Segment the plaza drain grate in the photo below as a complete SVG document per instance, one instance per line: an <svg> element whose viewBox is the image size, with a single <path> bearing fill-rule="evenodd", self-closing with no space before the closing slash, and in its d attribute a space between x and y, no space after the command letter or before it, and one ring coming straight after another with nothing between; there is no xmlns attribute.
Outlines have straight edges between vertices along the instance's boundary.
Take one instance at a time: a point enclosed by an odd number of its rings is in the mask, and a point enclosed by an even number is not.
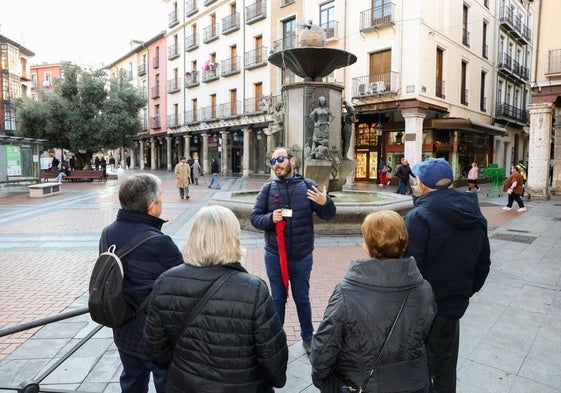
<svg viewBox="0 0 561 393"><path fill-rule="evenodd" d="M537 237L533 236L523 235L519 235L504 233L499 233L491 236L491 238L498 240L514 242L518 243L522 243L531 244Z"/></svg>

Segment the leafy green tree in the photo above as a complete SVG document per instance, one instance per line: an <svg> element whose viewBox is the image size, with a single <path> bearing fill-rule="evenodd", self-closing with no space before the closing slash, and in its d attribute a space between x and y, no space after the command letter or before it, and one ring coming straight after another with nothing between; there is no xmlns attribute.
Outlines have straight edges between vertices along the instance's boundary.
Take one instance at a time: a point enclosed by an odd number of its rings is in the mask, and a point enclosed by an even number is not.
<svg viewBox="0 0 561 393"><path fill-rule="evenodd" d="M47 148L59 147L70 150L76 155L78 168L90 162L94 153L103 149L115 149L121 147L132 147L134 137L141 130L141 123L138 115L140 110L145 104L145 100L126 78L124 73L120 73L117 77L109 79L105 70L85 70L71 64L63 66L64 77L56 81L54 90L48 93L40 92L38 101L25 98L17 101L18 136L47 139Z"/></svg>

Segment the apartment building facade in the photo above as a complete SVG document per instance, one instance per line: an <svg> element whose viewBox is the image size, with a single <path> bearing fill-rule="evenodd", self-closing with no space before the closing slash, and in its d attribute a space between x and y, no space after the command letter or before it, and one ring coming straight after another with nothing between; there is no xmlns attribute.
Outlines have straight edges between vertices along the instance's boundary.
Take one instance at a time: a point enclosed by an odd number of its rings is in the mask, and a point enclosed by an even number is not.
<svg viewBox="0 0 561 393"><path fill-rule="evenodd" d="M223 173L244 175L267 173L267 135L273 122L274 105L282 100L283 86L302 81L289 70L269 64L267 58L272 53L296 47L299 32L310 21L322 27L326 34L326 46L347 51L357 56L357 63L336 70L323 80L343 85L343 98L354 105L357 118L351 151L358 163L354 176L357 181L377 181L377 165L383 157L394 168L405 155L413 164L429 157L444 157L452 164L456 179L464 178L473 160L483 168L493 164L506 169L520 160L528 161L529 134L530 67L532 63L535 3L527 0L435 0L419 2L378 0L362 1L336 0L324 1L266 0L251 2L216 0L168 1L169 12L167 23L165 57L167 72L165 83L166 106L160 106L160 115L166 118L166 127L140 135L137 157L156 156L150 167L170 170L181 155L198 157L206 171L212 158L220 158ZM298 108L284 108L287 113Z"/></svg>
<svg viewBox="0 0 561 393"><path fill-rule="evenodd" d="M34 100L38 98L38 92L41 91L48 92L53 90L56 81L64 76L63 68L64 62L59 63L49 63L33 64L30 66L31 80L31 96Z"/></svg>

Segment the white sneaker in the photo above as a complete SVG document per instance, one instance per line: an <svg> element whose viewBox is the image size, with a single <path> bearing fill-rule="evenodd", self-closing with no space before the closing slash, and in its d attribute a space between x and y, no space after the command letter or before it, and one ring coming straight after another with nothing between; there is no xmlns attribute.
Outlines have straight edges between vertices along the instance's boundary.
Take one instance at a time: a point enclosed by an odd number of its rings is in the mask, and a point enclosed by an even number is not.
<svg viewBox="0 0 561 393"><path fill-rule="evenodd" d="M510 207L506 206L502 207L503 210L508 210L509 211L512 209Z"/></svg>
<svg viewBox="0 0 561 393"><path fill-rule="evenodd" d="M526 207L522 207L522 208L517 209L517 212L523 212L527 211Z"/></svg>

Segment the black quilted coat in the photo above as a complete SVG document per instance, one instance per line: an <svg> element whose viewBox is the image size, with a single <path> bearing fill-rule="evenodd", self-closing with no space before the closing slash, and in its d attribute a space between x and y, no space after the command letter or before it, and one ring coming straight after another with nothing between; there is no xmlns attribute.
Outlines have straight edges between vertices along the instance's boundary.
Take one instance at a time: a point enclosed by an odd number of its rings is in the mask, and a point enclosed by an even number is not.
<svg viewBox="0 0 561 393"><path fill-rule="evenodd" d="M286 337L270 297L268 288L263 280L246 272L238 262L222 266L200 267L185 264L166 271L155 283L154 296L150 305L144 333L147 351L155 361L162 365L170 364L166 392L229 393L274 392L273 387L281 387L285 385L288 356ZM225 282L212 297L186 330L182 331L183 321L216 279L232 269L240 271Z"/></svg>
<svg viewBox="0 0 561 393"><path fill-rule="evenodd" d="M406 304L383 353L377 370L368 382L365 392L426 392L428 388L428 371L424 344L436 312L436 306L431 287L422 277L413 258L400 259L362 259L353 261L342 282L335 288L325 312L324 317L313 339L311 357L313 382L323 393L334 392L344 384L361 385L373 367L380 352L381 347L406 294L410 290Z"/></svg>

